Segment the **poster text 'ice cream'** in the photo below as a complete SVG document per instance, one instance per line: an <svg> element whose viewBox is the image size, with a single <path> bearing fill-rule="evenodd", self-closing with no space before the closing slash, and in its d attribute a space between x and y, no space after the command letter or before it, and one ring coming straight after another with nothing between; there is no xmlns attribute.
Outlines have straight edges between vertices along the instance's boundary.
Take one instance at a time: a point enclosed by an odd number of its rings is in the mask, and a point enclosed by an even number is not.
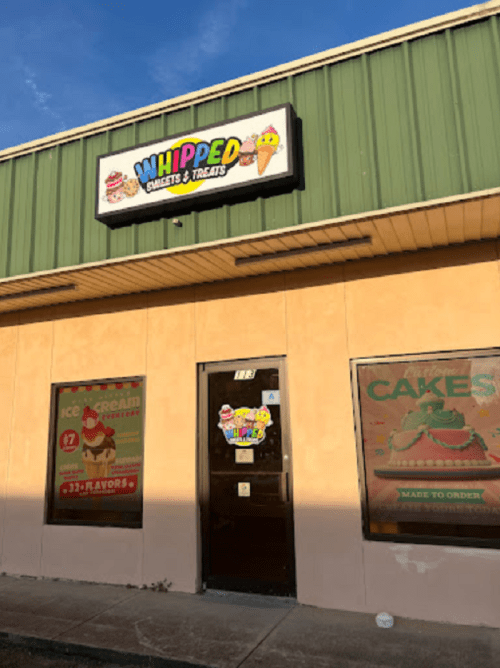
<svg viewBox="0 0 500 668"><path fill-rule="evenodd" d="M140 405L140 397L130 397L126 399L107 401L101 401L94 404L93 409L99 413L104 412L126 410L139 407ZM60 413L60 418L75 418L80 416L81 407L77 405L61 408Z"/></svg>

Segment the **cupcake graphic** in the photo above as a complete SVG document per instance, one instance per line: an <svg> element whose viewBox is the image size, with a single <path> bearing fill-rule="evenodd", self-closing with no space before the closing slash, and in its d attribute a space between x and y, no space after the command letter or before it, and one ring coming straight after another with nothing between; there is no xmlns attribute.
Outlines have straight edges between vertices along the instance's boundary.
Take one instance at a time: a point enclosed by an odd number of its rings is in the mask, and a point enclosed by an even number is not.
<svg viewBox="0 0 500 668"><path fill-rule="evenodd" d="M115 204L127 198L135 197L139 190L139 183L137 179L127 179L127 175L123 176L122 172L116 170L111 172L105 180L106 191L102 200L112 204Z"/></svg>
<svg viewBox="0 0 500 668"><path fill-rule="evenodd" d="M242 166L246 166L251 165L254 161L257 154L256 149L256 141L258 137L258 134L253 134L251 138L247 138L242 144L240 148L238 156L239 158L239 164Z"/></svg>
<svg viewBox="0 0 500 668"><path fill-rule="evenodd" d="M103 199L111 203L117 203L126 197L123 186L124 178L122 172L116 171L112 171L105 180L106 192Z"/></svg>

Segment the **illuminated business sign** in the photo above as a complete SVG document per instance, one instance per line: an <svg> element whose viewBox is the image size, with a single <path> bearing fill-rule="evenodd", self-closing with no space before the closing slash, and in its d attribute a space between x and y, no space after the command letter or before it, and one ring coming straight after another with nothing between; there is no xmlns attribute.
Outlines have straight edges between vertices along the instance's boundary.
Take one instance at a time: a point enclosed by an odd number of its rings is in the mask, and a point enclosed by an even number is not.
<svg viewBox="0 0 500 668"><path fill-rule="evenodd" d="M96 219L112 227L160 216L168 216L194 202L226 201L233 196L238 196L267 188L292 184L297 178L294 113L290 103L233 120L197 129L188 134L177 135L131 148L100 156L97 160Z"/></svg>

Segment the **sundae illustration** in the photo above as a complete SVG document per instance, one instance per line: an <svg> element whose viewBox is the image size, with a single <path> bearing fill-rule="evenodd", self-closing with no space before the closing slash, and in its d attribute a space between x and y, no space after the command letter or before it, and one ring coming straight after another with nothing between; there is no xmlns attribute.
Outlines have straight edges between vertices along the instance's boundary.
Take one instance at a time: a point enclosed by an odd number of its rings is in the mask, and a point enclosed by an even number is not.
<svg viewBox="0 0 500 668"><path fill-rule="evenodd" d="M116 171L112 171L105 180L106 188L106 192L102 199L112 204L117 203L128 197L132 197L136 195L139 190L139 184L137 179L131 179L127 180L127 175L123 176L122 172Z"/></svg>
<svg viewBox="0 0 500 668"><path fill-rule="evenodd" d="M232 408L227 404L222 406L220 412L219 410L220 421L218 425L223 431L226 431L234 429L234 424L233 420L234 416L234 412Z"/></svg>
<svg viewBox="0 0 500 668"><path fill-rule="evenodd" d="M265 406L258 408L241 407L234 409L228 404L224 404L219 411L219 421L218 426L222 431L226 440L230 444L245 447L261 443L266 438L266 428L272 425L273 423L269 409Z"/></svg>
<svg viewBox="0 0 500 668"><path fill-rule="evenodd" d="M487 455L488 448L480 434L471 426L466 425L463 414L454 409L450 410L444 408L445 401L427 390L417 401L418 410L408 412L402 417L400 430L393 430L388 439L390 457L387 465L374 470L375 475L382 477L429 479L472 479L490 477L500 477L500 466L496 466Z"/></svg>
<svg viewBox="0 0 500 668"><path fill-rule="evenodd" d="M110 427L105 427L99 419L99 413L86 405L83 412L82 421L83 425L81 434L83 442L82 449L82 459L85 466L88 478L93 478L108 477L111 465L114 463L116 456L116 446L112 437L116 431Z"/></svg>
<svg viewBox="0 0 500 668"><path fill-rule="evenodd" d="M247 428L251 428L253 429L255 425L255 410L251 410L247 413L245 421L245 425Z"/></svg>

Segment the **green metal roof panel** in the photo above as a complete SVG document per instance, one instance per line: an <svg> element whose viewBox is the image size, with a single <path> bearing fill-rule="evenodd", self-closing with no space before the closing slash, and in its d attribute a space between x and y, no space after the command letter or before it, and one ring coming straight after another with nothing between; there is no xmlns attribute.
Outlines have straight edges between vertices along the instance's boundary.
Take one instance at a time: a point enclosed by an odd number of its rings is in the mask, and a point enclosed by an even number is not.
<svg viewBox="0 0 500 668"><path fill-rule="evenodd" d="M344 61L336 67L330 67L331 97L331 118L333 138L332 150L333 160L332 178L335 182L334 191L336 196L337 204L332 212L334 216L345 215L355 211L374 210L378 206L373 186L376 181L372 139L373 127L369 112L369 91L366 84L367 71L364 57ZM308 133L304 127L304 134Z"/></svg>
<svg viewBox="0 0 500 668"><path fill-rule="evenodd" d="M80 262L84 263L101 261L108 257L108 249L110 234L110 230L95 219L95 173L97 156L109 150L109 133L102 133L81 140L84 146L84 191L82 237L82 249Z"/></svg>
<svg viewBox="0 0 500 668"><path fill-rule="evenodd" d="M433 199L450 195L462 190L460 163L457 140L457 129L454 111L454 102L450 74L447 45L442 35L431 35L424 45L419 40L413 44L408 58L413 87L412 92L414 115L415 153L418 160L421 188L421 199Z"/></svg>
<svg viewBox="0 0 500 668"><path fill-rule="evenodd" d="M360 55L199 104L0 163L0 277L147 252L258 232L499 186L500 182L500 46L499 17L495 16ZM180 133L196 132L196 128L291 102L299 120L303 167L301 184L292 192L279 195L268 193L229 205L225 203L182 214L183 227L174 226L166 218L112 230L94 219L96 156Z"/></svg>
<svg viewBox="0 0 500 668"><path fill-rule="evenodd" d="M31 246L33 219L33 202L35 194L34 181L35 172L34 168L35 154L24 156L16 160L14 166L14 187L11 192L12 202L11 212L10 255L8 259L8 271L10 275L15 275L29 273L30 269Z"/></svg>
<svg viewBox="0 0 500 668"><path fill-rule="evenodd" d="M450 32L450 39L454 51L453 58L456 62L456 68L458 107L461 111L461 122L468 180L466 189L475 190L497 186L500 167L500 136L498 131L500 99L498 71L498 17L493 17L486 23L467 26L454 34Z"/></svg>
<svg viewBox="0 0 500 668"><path fill-rule="evenodd" d="M8 259L10 255L10 249L11 243L10 236L11 226L9 222L11 218L11 211L13 183L14 160L10 160L0 164L0 265L0 276L8 276Z"/></svg>

